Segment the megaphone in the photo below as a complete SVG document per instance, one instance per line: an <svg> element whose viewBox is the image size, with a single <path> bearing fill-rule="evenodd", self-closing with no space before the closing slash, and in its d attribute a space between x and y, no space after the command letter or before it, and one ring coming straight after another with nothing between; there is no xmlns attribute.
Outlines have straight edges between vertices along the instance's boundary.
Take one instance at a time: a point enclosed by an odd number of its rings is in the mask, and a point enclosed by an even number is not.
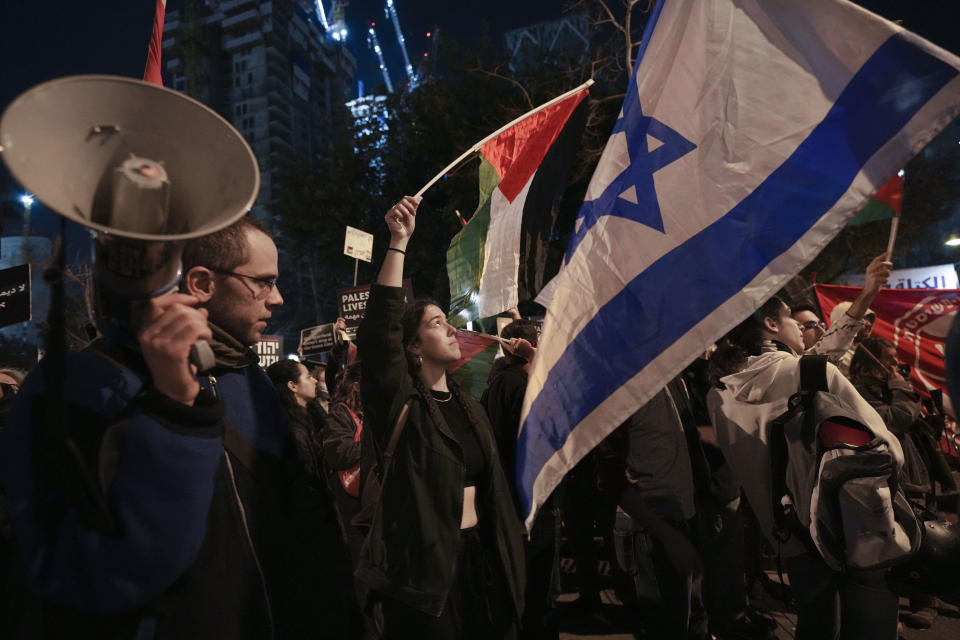
<svg viewBox="0 0 960 640"><path fill-rule="evenodd" d="M135 79L112 76L85 75L61 78L41 84L16 97L0 117L0 151L13 176L38 199L62 216L96 231L95 252L96 316L101 330L112 328L131 333L135 328L137 303L177 289L181 273L182 241L213 233L233 223L251 208L259 188L259 168L249 145L226 120L201 103L175 91Z"/></svg>

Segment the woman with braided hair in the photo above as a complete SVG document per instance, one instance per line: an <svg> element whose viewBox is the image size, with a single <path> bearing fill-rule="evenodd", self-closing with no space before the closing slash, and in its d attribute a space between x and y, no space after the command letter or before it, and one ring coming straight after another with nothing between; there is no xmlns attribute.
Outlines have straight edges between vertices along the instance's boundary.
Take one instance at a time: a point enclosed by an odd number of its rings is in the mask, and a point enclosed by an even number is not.
<svg viewBox="0 0 960 640"><path fill-rule="evenodd" d="M357 334L362 366L361 385L365 432L381 452L386 450L403 408L409 403L409 411L384 477L382 491L355 577L383 606L385 638L460 639L515 639L524 590L522 530L499 459L493 432L479 403L461 391L445 369L461 357L455 330L446 322L446 314L434 303L420 300L405 311L401 285L405 250L414 228L419 199L407 196L385 215L392 239L376 284L372 287L363 324Z"/></svg>

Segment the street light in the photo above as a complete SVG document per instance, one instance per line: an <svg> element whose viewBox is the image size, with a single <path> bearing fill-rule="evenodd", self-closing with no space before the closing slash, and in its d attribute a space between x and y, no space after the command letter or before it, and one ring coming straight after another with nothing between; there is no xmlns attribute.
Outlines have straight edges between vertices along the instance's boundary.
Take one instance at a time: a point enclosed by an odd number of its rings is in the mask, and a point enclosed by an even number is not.
<svg viewBox="0 0 960 640"><path fill-rule="evenodd" d="M960 246L960 237L956 234L951 234L951 236L945 241L945 245L953 247L954 246Z"/></svg>
<svg viewBox="0 0 960 640"><path fill-rule="evenodd" d="M28 238L30 234L31 218L31 207L35 200L32 194L24 194L20 196L20 201L24 207L24 213L23 234L24 238Z"/></svg>

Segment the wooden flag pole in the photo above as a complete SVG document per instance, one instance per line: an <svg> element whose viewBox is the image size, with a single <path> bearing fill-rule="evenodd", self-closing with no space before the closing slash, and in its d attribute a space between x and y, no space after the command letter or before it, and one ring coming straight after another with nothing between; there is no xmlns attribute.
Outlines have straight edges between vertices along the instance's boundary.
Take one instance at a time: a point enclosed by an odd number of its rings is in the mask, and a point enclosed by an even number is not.
<svg viewBox="0 0 960 640"><path fill-rule="evenodd" d="M422 197L423 193L426 191L451 170L473 154L477 152L481 146L501 133L519 122L556 103L561 101L594 84L593 79L589 79L584 83L520 116L473 145L456 159L435 176L423 187L416 193L416 197Z"/></svg>
<svg viewBox="0 0 960 640"><path fill-rule="evenodd" d="M891 225L887 248L887 260L892 262L892 254L897 234L900 215L895 215L891 220Z"/></svg>

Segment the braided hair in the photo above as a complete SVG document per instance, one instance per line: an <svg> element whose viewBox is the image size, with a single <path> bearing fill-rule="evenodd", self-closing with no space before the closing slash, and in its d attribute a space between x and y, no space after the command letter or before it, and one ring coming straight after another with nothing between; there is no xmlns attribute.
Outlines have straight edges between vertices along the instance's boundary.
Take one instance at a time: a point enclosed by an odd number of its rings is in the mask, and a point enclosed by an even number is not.
<svg viewBox="0 0 960 640"><path fill-rule="evenodd" d="M402 341L407 359L408 369L413 381L413 386L417 393L425 404L431 420L436 427L442 428L447 426L444 418L436 401L419 376L421 365L419 359L414 356L408 348L417 342L417 332L426 307L432 305L442 309L434 300L422 298L407 307L401 320L403 335ZM480 433L480 421L474 412L470 403L453 376L446 373L446 379L448 387L476 433Z"/></svg>

